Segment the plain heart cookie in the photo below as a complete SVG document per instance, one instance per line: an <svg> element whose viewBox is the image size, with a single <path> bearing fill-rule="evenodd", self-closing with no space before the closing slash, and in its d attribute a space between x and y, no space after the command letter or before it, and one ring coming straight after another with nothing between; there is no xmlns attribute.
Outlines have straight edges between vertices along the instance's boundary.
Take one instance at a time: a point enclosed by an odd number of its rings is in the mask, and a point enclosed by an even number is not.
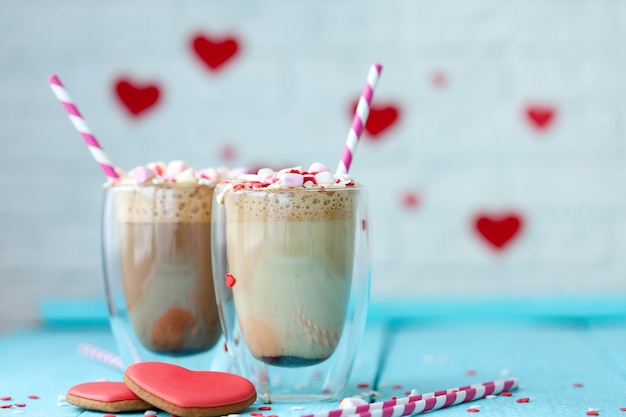
<svg viewBox="0 0 626 417"><path fill-rule="evenodd" d="M138 397L158 408L180 417L209 417L226 415L239 412L254 403L256 399L256 391L251 382L244 378L230 373L207 371L194 371L175 365L158 362L139 362L128 367L124 376L125 383Z"/></svg>
<svg viewBox="0 0 626 417"><path fill-rule="evenodd" d="M152 408L150 404L146 403L133 392L122 382L99 381L101 382L89 382L76 385L70 388L66 395L66 401L69 403L85 409L113 413L118 412L147 410Z"/></svg>

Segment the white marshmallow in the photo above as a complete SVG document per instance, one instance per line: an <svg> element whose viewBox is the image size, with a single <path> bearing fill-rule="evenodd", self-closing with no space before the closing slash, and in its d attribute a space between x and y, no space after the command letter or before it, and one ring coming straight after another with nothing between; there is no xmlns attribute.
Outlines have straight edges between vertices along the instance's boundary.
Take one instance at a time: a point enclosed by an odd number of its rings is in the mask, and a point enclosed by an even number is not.
<svg viewBox="0 0 626 417"><path fill-rule="evenodd" d="M166 174L175 177L189 168L189 167L184 161L180 160L173 160L167 165Z"/></svg>
<svg viewBox="0 0 626 417"><path fill-rule="evenodd" d="M316 174L315 177L317 184L331 184L335 183L335 180L333 174L328 171L324 171Z"/></svg>
<svg viewBox="0 0 626 417"><path fill-rule="evenodd" d="M197 181L195 172L192 168L188 168L177 175L175 177L176 182L179 183L196 183Z"/></svg>
<svg viewBox="0 0 626 417"><path fill-rule="evenodd" d="M361 398L355 397L349 397L342 399L339 406L339 409L354 408L355 408L361 405L366 405L369 403L368 402Z"/></svg>

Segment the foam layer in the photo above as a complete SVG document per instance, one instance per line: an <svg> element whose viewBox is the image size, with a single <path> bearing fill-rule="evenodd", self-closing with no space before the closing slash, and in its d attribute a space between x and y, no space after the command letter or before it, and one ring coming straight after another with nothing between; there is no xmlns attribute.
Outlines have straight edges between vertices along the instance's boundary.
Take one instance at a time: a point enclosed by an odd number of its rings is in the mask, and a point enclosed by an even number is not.
<svg viewBox="0 0 626 417"><path fill-rule="evenodd" d="M309 189L297 188L273 190L268 189L262 190L232 190L224 194L224 202L228 215L228 221L244 221L267 220L285 221L324 220L353 219L361 189L358 187L351 187L339 189Z"/></svg>
<svg viewBox="0 0 626 417"><path fill-rule="evenodd" d="M211 223L211 207L214 189L214 185L185 185L173 183L165 183L160 185L148 186L119 185L111 188L109 192L114 193L117 221L129 223Z"/></svg>

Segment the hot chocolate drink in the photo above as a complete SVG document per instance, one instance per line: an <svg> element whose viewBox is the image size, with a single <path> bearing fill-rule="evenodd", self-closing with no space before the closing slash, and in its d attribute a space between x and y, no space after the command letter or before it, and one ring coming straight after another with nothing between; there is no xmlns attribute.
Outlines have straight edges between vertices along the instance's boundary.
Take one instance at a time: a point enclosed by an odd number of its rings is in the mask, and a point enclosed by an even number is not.
<svg viewBox="0 0 626 417"><path fill-rule="evenodd" d="M236 282L232 290L238 320L242 335L252 355L265 363L286 367L308 366L324 361L333 354L341 338L350 296L353 264L356 221L355 219L360 190L354 183L322 186L302 186L307 180L316 185L314 174L293 170L285 174L294 176L296 186L272 186L267 184L280 185L285 173L278 173L278 177L264 182L250 181L232 185L232 189L222 194L226 215L226 238L229 272Z"/></svg>
<svg viewBox="0 0 626 417"><path fill-rule="evenodd" d="M188 355L209 350L217 342L221 333L214 292L211 258L211 202L215 186L184 183L161 182L156 184L119 184L112 188L118 239L120 272L127 313L134 334L143 347L153 352L172 355Z"/></svg>

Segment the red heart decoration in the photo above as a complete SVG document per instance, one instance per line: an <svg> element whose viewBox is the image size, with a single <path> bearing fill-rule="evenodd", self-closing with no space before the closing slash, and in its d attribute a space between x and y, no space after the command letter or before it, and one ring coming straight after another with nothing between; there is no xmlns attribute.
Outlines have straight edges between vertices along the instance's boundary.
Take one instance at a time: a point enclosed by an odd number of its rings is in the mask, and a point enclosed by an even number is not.
<svg viewBox="0 0 626 417"><path fill-rule="evenodd" d="M431 74L430 81L433 86L438 88L442 88L445 87L448 82L448 78L445 72L444 72L440 70L436 70Z"/></svg>
<svg viewBox="0 0 626 417"><path fill-rule="evenodd" d="M219 151L219 159L225 162L230 162L236 159L237 153L235 147L232 145L227 143L222 145Z"/></svg>
<svg viewBox="0 0 626 417"><path fill-rule="evenodd" d="M396 123L400 115L400 111L398 106L393 104L388 104L384 105L371 105L369 115L365 126L365 130L372 139L376 139L385 131ZM354 116L358 102L358 100L353 103L351 110L351 116Z"/></svg>
<svg viewBox="0 0 626 417"><path fill-rule="evenodd" d="M535 129L540 130L546 130L552 123L554 119L556 114L556 110L550 106L538 105L530 105L525 110L526 116L528 120Z"/></svg>
<svg viewBox="0 0 626 417"><path fill-rule="evenodd" d="M417 192L410 190L412 191L407 191L402 195L401 200L402 206L406 209L410 210L414 209L418 206L419 202L419 196Z"/></svg>
<svg viewBox="0 0 626 417"><path fill-rule="evenodd" d="M474 222L474 226L479 235L487 241L495 250L503 250L511 242L513 238L517 236L523 227L523 220L521 216L514 213L506 213L502 214L481 214L477 215Z"/></svg>
<svg viewBox="0 0 626 417"><path fill-rule="evenodd" d="M237 39L233 37L227 37L219 39L206 36L202 34L197 34L191 38L191 46L195 54L208 69L212 71L216 71L233 58L235 57L239 50L239 43Z"/></svg>
<svg viewBox="0 0 626 417"><path fill-rule="evenodd" d="M160 96L160 87L156 84L139 84L134 82L127 78L119 78L114 84L114 90L119 101L132 117L137 117L157 104Z"/></svg>

